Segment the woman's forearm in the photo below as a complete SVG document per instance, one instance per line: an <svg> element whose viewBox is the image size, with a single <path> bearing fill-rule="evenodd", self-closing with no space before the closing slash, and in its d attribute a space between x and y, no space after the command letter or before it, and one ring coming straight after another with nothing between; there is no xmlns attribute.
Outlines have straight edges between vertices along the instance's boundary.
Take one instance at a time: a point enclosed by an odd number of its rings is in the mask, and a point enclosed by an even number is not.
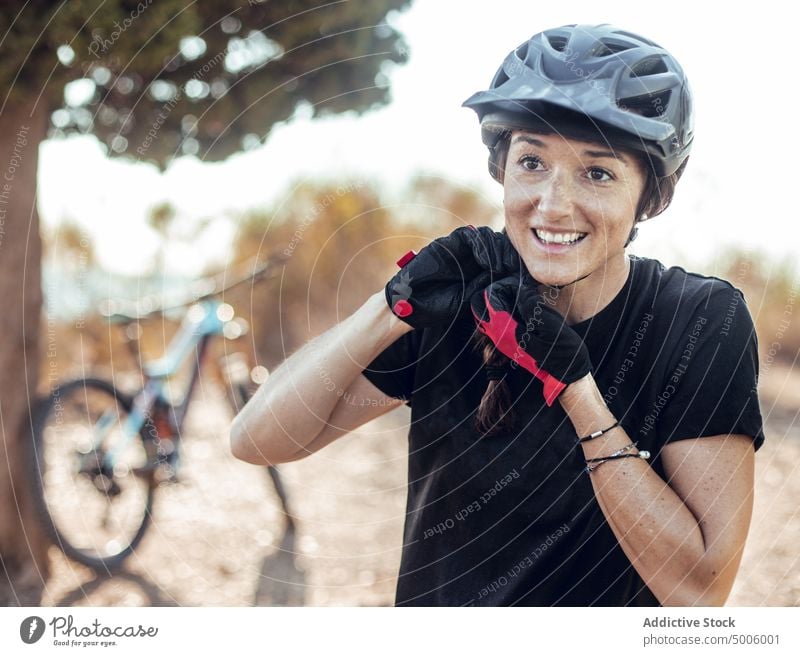
<svg viewBox="0 0 800 656"><path fill-rule="evenodd" d="M352 315L308 343L282 363L269 377L234 420L231 429L231 449L236 457L251 462L281 462L302 450L313 441L325 426L342 394L369 363L388 346L411 328L391 314L382 291L371 297Z"/></svg>
<svg viewBox="0 0 800 656"><path fill-rule="evenodd" d="M705 547L704 538L697 520L682 500L645 460L638 458L624 458L605 462L590 474L596 497L611 528L632 564L653 593L663 605L712 605L716 600L709 596L713 579L711 568L704 563ZM566 389L559 398L579 437L613 425L616 419L605 404L593 378L590 374ZM631 440L622 427L618 427L581 445L585 458L595 458L610 454L630 444Z"/></svg>

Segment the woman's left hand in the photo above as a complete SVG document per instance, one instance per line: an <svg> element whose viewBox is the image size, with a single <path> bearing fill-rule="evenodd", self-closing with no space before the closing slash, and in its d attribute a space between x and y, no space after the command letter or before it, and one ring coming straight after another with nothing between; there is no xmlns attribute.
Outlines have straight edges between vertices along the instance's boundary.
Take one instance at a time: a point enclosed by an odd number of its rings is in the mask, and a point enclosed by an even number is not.
<svg viewBox="0 0 800 656"><path fill-rule="evenodd" d="M536 282L527 275L521 285L518 277L511 276L497 281L472 296L471 307L479 330L490 338L500 352L529 371L543 382L545 400L548 406L552 405L567 385L580 379L593 370L587 348L582 339L566 323L562 315L548 306L536 287Z"/></svg>

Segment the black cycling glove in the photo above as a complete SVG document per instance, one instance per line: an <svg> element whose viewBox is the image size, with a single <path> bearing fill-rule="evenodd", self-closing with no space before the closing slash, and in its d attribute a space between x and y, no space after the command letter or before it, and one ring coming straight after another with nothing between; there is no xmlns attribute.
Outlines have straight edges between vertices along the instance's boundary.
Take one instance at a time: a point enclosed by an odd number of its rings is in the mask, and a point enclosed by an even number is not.
<svg viewBox="0 0 800 656"><path fill-rule="evenodd" d="M546 403L550 407L567 385L578 380L593 370L587 348L580 336L568 326L560 313L548 306L537 290L537 283L526 273L521 284L518 278L512 277L497 281L480 290L471 297L471 307L479 330L490 338L499 351L541 380Z"/></svg>
<svg viewBox="0 0 800 656"><path fill-rule="evenodd" d="M451 322L458 316L467 311L471 296L495 280L512 275L520 278L523 270L521 260L505 234L495 232L487 227L466 226L456 229L449 235L436 239L417 253L409 251L397 263L402 269L386 284L385 291L387 302L393 313L414 328L429 327Z"/></svg>

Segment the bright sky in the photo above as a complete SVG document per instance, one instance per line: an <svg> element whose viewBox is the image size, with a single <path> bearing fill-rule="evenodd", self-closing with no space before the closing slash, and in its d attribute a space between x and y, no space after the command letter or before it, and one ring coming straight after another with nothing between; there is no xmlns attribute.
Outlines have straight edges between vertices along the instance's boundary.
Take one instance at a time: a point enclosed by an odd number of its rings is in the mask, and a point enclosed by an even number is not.
<svg viewBox="0 0 800 656"><path fill-rule="evenodd" d="M162 176L152 167L105 159L93 138L78 138L46 143L42 150L40 198L43 222L50 227L67 217L85 227L94 239L102 265L117 272L135 272L150 261L159 241L144 225L149 206L168 199L184 220L227 216L251 208L270 206L281 199L291 181L344 175L375 180L390 192L420 170L475 188L500 207L501 189L486 173L486 157L474 113L459 106L471 93L486 87L506 54L537 31L569 23L609 22L657 41L679 58L691 81L697 108L695 144L690 162L670 211L642 227L632 252L661 259L666 265L710 259L719 247L728 244L760 249L774 261L787 254L800 254L800 229L787 202L795 183L790 161L796 143L793 93L796 32L787 4L612 1L534 2L530 0L417 0L410 10L393 20L410 45L410 63L392 71L393 104L369 115L310 122L302 120L275 129L265 146L217 165L184 157ZM210 258L224 261L232 231L228 221L215 222L198 245L174 247L170 254L176 272L194 273Z"/></svg>

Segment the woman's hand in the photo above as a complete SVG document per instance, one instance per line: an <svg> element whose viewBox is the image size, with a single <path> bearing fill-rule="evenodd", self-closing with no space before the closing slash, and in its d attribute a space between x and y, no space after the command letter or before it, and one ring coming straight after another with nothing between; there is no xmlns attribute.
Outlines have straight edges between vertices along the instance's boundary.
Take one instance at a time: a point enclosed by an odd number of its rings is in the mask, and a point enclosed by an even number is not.
<svg viewBox="0 0 800 656"><path fill-rule="evenodd" d="M528 275L524 275L522 285L517 277L504 278L491 284L471 296L471 307L479 330L490 338L500 352L529 371L543 382L545 400L548 406L552 405L567 385L580 379L593 370L588 350L580 337L566 323L562 315L548 306L537 290L537 283Z"/></svg>
<svg viewBox="0 0 800 656"><path fill-rule="evenodd" d="M520 258L505 233L497 233L487 227L466 226L457 229L447 236L436 239L417 254L411 250L397 262L401 269L387 284L385 290L387 302L393 313L414 328L428 327L450 322L466 310L471 296L494 280L512 275L519 281L523 268Z"/></svg>

